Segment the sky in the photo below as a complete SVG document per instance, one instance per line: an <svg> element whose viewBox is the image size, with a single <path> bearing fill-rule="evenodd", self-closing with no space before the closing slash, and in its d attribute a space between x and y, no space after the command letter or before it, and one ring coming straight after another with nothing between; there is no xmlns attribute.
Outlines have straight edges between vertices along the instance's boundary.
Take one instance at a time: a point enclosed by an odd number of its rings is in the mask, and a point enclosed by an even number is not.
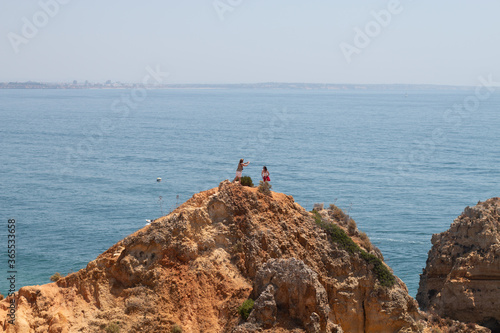
<svg viewBox="0 0 500 333"><path fill-rule="evenodd" d="M469 1L459 0L422 1L400 0L341 1L329 0L200 0L182 1L160 0L137 1L127 0L0 0L0 82L19 81L70 82L74 80L96 82L141 82L152 68L167 74L163 83L235 83L288 82L366 84L419 84L478 85L478 78L491 76L493 82L500 81L500 19L500 0Z"/></svg>

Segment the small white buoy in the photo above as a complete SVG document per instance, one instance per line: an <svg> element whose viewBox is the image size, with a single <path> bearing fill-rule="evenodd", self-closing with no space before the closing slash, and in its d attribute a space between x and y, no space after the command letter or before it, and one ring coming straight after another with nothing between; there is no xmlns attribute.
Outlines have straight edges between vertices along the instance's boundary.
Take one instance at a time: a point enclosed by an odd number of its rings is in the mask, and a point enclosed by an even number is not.
<svg viewBox="0 0 500 333"><path fill-rule="evenodd" d="M157 180L157 182L161 182L162 180L162 178L158 177Z"/></svg>

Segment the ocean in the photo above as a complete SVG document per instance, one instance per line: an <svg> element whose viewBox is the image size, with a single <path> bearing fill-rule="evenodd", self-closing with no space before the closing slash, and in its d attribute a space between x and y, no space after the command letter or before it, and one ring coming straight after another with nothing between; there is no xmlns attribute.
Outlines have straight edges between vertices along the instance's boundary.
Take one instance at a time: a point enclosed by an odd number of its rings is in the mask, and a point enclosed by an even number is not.
<svg viewBox="0 0 500 333"><path fill-rule="evenodd" d="M331 90L185 89L153 90L0 90L0 135L1 141L0 186L0 247L4 257L0 266L0 293L8 294L10 270L15 272L15 289L28 285L45 284L56 271L65 274L77 271L122 238L143 227L147 220L166 214L195 193L215 187L224 179L233 179L238 160L242 157L252 163L243 171L257 182L263 165L268 167L274 191L290 194L309 211L314 203L335 204L347 212L382 252L387 263L406 284L412 297L416 295L420 273L425 264L432 234L445 231L464 208L500 194L499 92L477 99L473 90ZM9 268L7 253L8 219L15 219L15 264Z"/></svg>

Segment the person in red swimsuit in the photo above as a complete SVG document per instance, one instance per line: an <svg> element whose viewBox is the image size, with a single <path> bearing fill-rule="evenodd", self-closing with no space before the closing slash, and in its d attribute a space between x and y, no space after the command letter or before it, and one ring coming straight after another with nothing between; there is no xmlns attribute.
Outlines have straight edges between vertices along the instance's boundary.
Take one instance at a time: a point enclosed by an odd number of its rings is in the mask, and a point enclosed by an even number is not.
<svg viewBox="0 0 500 333"><path fill-rule="evenodd" d="M266 166L264 166L261 173L262 178L264 182L266 182L270 181L270 179L269 175L270 175L269 171L268 171Z"/></svg>

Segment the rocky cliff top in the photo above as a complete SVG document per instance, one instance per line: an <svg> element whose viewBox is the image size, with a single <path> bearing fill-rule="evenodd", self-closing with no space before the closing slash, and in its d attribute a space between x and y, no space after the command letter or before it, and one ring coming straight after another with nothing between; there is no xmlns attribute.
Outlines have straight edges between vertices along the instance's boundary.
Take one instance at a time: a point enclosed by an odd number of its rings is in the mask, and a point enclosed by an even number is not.
<svg viewBox="0 0 500 333"><path fill-rule="evenodd" d="M23 287L14 295L17 306L15 326L8 324L8 299L0 302L0 332L103 332L119 328L120 332L170 332L176 324L185 332L377 332L420 331L422 325L415 301L408 294L406 287L381 260L381 254L357 228L352 220L335 207L314 213L307 212L289 196L279 193L263 194L254 189L224 181L216 188L196 194L170 214L157 220L114 245L81 270L48 285ZM238 308L249 297L256 301L247 322L238 314Z"/></svg>
<svg viewBox="0 0 500 333"><path fill-rule="evenodd" d="M454 220L449 229L443 233L432 235L432 245L425 268L421 277L417 299L422 309L435 311L440 315L468 322L477 322L490 328L495 332L500 332L500 198L492 198L473 207L466 207L462 214Z"/></svg>

